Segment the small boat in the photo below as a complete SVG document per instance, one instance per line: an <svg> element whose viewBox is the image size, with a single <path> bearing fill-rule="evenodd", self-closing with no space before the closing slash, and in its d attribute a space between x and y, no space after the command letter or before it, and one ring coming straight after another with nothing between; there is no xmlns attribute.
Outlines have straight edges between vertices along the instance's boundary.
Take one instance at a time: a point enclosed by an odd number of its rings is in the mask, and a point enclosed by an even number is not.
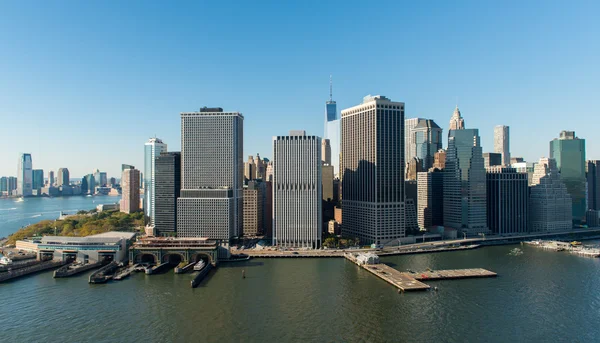
<svg viewBox="0 0 600 343"><path fill-rule="evenodd" d="M21 197L19 198L14 202L23 202L24 201L23 197Z"/></svg>
<svg viewBox="0 0 600 343"><path fill-rule="evenodd" d="M194 271L198 271L202 270L205 265L205 262L202 260L199 262L195 265L194 265L193 269Z"/></svg>
<svg viewBox="0 0 600 343"><path fill-rule="evenodd" d="M1 256L3 257L0 257L0 264L3 265L8 265L12 264L12 260L5 256L0 255Z"/></svg>

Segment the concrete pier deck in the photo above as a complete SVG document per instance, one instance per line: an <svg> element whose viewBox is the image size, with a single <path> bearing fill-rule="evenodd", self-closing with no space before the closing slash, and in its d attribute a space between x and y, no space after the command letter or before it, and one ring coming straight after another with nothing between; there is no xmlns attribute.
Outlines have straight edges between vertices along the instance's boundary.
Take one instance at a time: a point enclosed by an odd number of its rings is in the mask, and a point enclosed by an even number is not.
<svg viewBox="0 0 600 343"><path fill-rule="evenodd" d="M432 287L420 281L426 280L433 281L437 280L460 279L471 278L494 277L498 274L481 268L469 269L427 271L415 273L401 272L383 263L375 264L360 264L354 255L346 253L345 257L349 260L366 270L377 276L396 287L402 291L421 291L430 289Z"/></svg>

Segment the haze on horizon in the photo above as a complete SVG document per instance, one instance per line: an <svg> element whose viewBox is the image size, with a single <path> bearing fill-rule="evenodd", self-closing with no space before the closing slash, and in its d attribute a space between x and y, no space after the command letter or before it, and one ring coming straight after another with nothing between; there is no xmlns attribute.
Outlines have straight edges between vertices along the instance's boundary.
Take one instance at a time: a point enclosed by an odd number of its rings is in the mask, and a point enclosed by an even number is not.
<svg viewBox="0 0 600 343"><path fill-rule="evenodd" d="M600 2L512 1L498 3L470 1L429 3L387 2L373 6L353 1L281 3L181 2L174 4L136 1L66 2L0 2L0 66L0 134L4 142L0 154L0 175L16 175L19 152L32 153L34 169L55 170L67 166L75 179L97 168L119 178L122 162L143 168L143 146L149 137L160 137L172 152L180 149L180 112L194 111L203 106L217 106L244 114L244 155L272 156L272 136L284 134L294 128L322 137L325 103L329 96L329 75L333 74L333 99L337 101L339 111L359 103L366 94L381 94L406 104L406 118L419 117L434 119L447 136L448 123L457 101L468 128L479 128L484 152L493 150L493 126L501 124L511 126L511 155L533 161L548 155L549 142L563 130L574 130L578 137L586 139L587 159L600 159L600 140L597 136L600 70L599 66Z"/></svg>

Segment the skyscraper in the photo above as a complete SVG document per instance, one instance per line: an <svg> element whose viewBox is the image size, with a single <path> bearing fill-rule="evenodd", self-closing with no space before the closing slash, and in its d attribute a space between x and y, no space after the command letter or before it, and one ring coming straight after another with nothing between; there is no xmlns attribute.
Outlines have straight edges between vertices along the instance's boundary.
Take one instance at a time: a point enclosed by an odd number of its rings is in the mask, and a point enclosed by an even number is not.
<svg viewBox="0 0 600 343"><path fill-rule="evenodd" d="M511 162L510 152L509 147L509 126L499 125L494 128L494 153L500 153L502 157L501 165L506 167L510 166Z"/></svg>
<svg viewBox="0 0 600 343"><path fill-rule="evenodd" d="M121 183L122 191L122 195L120 203L120 212L129 213L136 212L140 210L140 183L139 185L140 176L139 175L140 171L136 169L126 169L122 171ZM93 174L89 181L92 182L94 181Z"/></svg>
<svg viewBox="0 0 600 343"><path fill-rule="evenodd" d="M600 160L587 160L587 197L587 209L600 210Z"/></svg>
<svg viewBox="0 0 600 343"><path fill-rule="evenodd" d="M17 180L17 194L24 197L32 195L33 178L32 171L32 161L31 154L27 153L23 153L19 158Z"/></svg>
<svg viewBox="0 0 600 343"><path fill-rule="evenodd" d="M156 185L155 174L155 159L163 152L167 152L167 145L160 139L155 137L150 139L145 143L144 150L144 168L143 175L144 203L144 212L150 223L152 226L154 224L155 216L155 189Z"/></svg>
<svg viewBox="0 0 600 343"><path fill-rule="evenodd" d="M527 173L519 173L514 168L495 166L487 169L487 210L488 226L492 233L502 235L509 234L524 233L528 232L529 198L529 190Z"/></svg>
<svg viewBox="0 0 600 343"><path fill-rule="evenodd" d="M334 195L334 171L333 166L327 165L322 165L322 196L324 201L335 200Z"/></svg>
<svg viewBox="0 0 600 343"><path fill-rule="evenodd" d="M423 162L420 158L416 157L413 157L412 159L407 162L407 166L405 174L405 179L408 180L417 180L417 173L422 172L424 171L423 166Z"/></svg>
<svg viewBox="0 0 600 343"><path fill-rule="evenodd" d="M264 233L264 225L263 223L264 215L263 211L264 199L263 193L266 192L266 184L261 181L253 180L255 181L249 181L247 187L244 188L243 193L243 235L247 237L255 237Z"/></svg>
<svg viewBox="0 0 600 343"><path fill-rule="evenodd" d="M425 120L424 118L409 118L404 121L404 143L405 159L406 163L407 163L417 156L416 138L414 134L414 129L420 121Z"/></svg>
<svg viewBox="0 0 600 343"><path fill-rule="evenodd" d="M449 126L449 136L450 134L450 130L461 130L465 128L464 120L461 115L461 113L457 105L456 107L451 118Z"/></svg>
<svg viewBox="0 0 600 343"><path fill-rule="evenodd" d="M94 182L95 186L99 187L103 187L107 185L108 181L106 172L102 172L97 169L96 169L93 174L93 176L95 180Z"/></svg>
<svg viewBox="0 0 600 343"><path fill-rule="evenodd" d="M54 171L49 171L48 176L48 184L49 186L53 186L55 182L55 176Z"/></svg>
<svg viewBox="0 0 600 343"><path fill-rule="evenodd" d="M123 172L126 169L135 169L135 166L126 164L122 164L121 169Z"/></svg>
<svg viewBox="0 0 600 343"><path fill-rule="evenodd" d="M332 165L331 154L331 149L330 140L328 139L322 139L321 146L321 150L322 162L327 165ZM334 173L335 175L335 170Z"/></svg>
<svg viewBox="0 0 600 343"><path fill-rule="evenodd" d="M265 160L261 158L258 152L254 158L254 163L256 170L255 174L255 179L258 179L265 180L266 172L266 164Z"/></svg>
<svg viewBox="0 0 600 343"><path fill-rule="evenodd" d="M359 238L362 244L383 244L405 236L404 215L404 103L392 101L383 96L366 96L361 104L342 111L342 150L341 157L342 206L343 218L342 233L346 236Z"/></svg>
<svg viewBox="0 0 600 343"><path fill-rule="evenodd" d="M442 170L445 168L446 156L446 150L444 149L440 149L439 151L434 154L434 161L433 168L436 168Z"/></svg>
<svg viewBox="0 0 600 343"><path fill-rule="evenodd" d="M8 191L8 178L4 176L2 177L0 177L0 196L1 196L6 192Z"/></svg>
<svg viewBox="0 0 600 343"><path fill-rule="evenodd" d="M332 87L331 76L330 78L330 98L326 103L325 122L324 139L328 139L330 143L331 151L330 163L329 164L334 166L334 174L338 175L340 171L339 169L340 153L340 119L338 118L336 102L332 100Z"/></svg>
<svg viewBox="0 0 600 343"><path fill-rule="evenodd" d="M155 217L153 225L157 235L161 236L173 234L177 232L177 199L180 195L181 183L181 152L163 152L155 159Z"/></svg>
<svg viewBox="0 0 600 343"><path fill-rule="evenodd" d="M563 230L567 230L572 228L572 199L567 189L560 176L554 159L545 158L541 158L534 168L534 172L530 192L530 214L529 227L531 232Z"/></svg>
<svg viewBox="0 0 600 343"><path fill-rule="evenodd" d="M453 228L470 235L489 232L487 225L486 208L486 174L479 137L477 129L460 129L458 130L450 130L446 162L444 173L444 226Z"/></svg>
<svg viewBox="0 0 600 343"><path fill-rule="evenodd" d="M7 179L7 191L9 195L13 194L14 190L15 192L17 188L17 178L15 177L9 176Z"/></svg>
<svg viewBox="0 0 600 343"><path fill-rule="evenodd" d="M550 142L550 158L556 159L556 164L562 180L571 196L573 203L573 221L578 222L585 220L586 202L586 181L585 168L586 164L585 147L585 139L581 139L576 136L574 131L562 131L559 138L555 139Z"/></svg>
<svg viewBox="0 0 600 343"><path fill-rule="evenodd" d="M417 180L418 206L417 213L418 223L420 228L428 228L434 226L444 226L443 215L443 172L439 169L433 168L426 172L422 172L418 173Z"/></svg>
<svg viewBox="0 0 600 343"><path fill-rule="evenodd" d="M291 131L289 135L273 137L274 156L273 160L274 166L273 189L273 245L289 247L308 248L317 248L321 246L322 211L322 194L321 185L322 181L321 138L317 136L307 136L304 131Z"/></svg>
<svg viewBox="0 0 600 343"><path fill-rule="evenodd" d="M422 161L423 171L433 167L435 153L442 149L442 130L433 120L427 119L421 119L412 130L412 135L414 135L415 152L415 156Z"/></svg>
<svg viewBox="0 0 600 343"><path fill-rule="evenodd" d="M182 178L181 194L177 204L177 231L179 237L203 237L222 240L227 244L229 239L242 234L243 204L243 116L238 112L224 112L222 108L204 108L197 112L181 112L181 160Z"/></svg>
<svg viewBox="0 0 600 343"><path fill-rule="evenodd" d="M57 185L58 187L63 186L68 186L70 183L70 179L69 172L68 168L59 168L57 174L58 174L57 177L58 178Z"/></svg>
<svg viewBox="0 0 600 343"><path fill-rule="evenodd" d="M248 161L244 163L244 178L247 180L255 180L256 178L256 165L254 161L253 155L249 155L251 156L248 156Z"/></svg>
<svg viewBox="0 0 600 343"><path fill-rule="evenodd" d="M44 186L44 174L42 169L33 169L32 172L32 189L36 191L36 195L40 195L41 188Z"/></svg>

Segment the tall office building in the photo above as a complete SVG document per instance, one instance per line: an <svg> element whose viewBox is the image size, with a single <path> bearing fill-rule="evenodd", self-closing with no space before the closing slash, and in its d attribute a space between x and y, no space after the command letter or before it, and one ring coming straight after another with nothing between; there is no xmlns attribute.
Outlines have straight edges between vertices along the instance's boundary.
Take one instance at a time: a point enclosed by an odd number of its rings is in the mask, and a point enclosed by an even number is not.
<svg viewBox="0 0 600 343"><path fill-rule="evenodd" d="M254 159L252 155L251 155L249 156L248 157L248 161L244 163L244 178L247 180L255 180L256 178L256 165Z"/></svg>
<svg viewBox="0 0 600 343"><path fill-rule="evenodd" d="M404 170L405 166L404 155L404 103L392 101L383 96L366 96L361 104L342 111L342 149L341 158L342 205L343 219L342 232L344 236L360 238L361 244L383 244L405 236L404 215Z"/></svg>
<svg viewBox="0 0 600 343"><path fill-rule="evenodd" d="M33 177L32 172L32 161L31 154L27 153L22 153L19 159L18 165L17 186L17 194L24 197L32 195Z"/></svg>
<svg viewBox="0 0 600 343"><path fill-rule="evenodd" d="M267 237L272 238L273 215L273 185L272 181L265 181L265 191L263 194L264 203L263 210L263 217L264 235Z"/></svg>
<svg viewBox="0 0 600 343"><path fill-rule="evenodd" d="M529 227L532 232L546 231L567 230L572 229L572 199L567 189L560 176L554 159L545 158L541 158L534 168L534 172L530 192L530 214Z"/></svg>
<svg viewBox="0 0 600 343"><path fill-rule="evenodd" d="M555 139L550 142L550 158L556 159L556 164L562 180L566 186L573 201L573 221L578 222L585 220L586 204L586 181L585 168L586 164L585 147L585 139L581 139L576 136L574 131L562 131L559 138Z"/></svg>
<svg viewBox="0 0 600 343"><path fill-rule="evenodd" d="M32 189L36 191L36 195L40 195L41 188L44 186L44 174L42 169L33 169L32 172Z"/></svg>
<svg viewBox="0 0 600 343"><path fill-rule="evenodd" d="M154 228L157 236L174 235L177 231L177 199L180 195L181 185L181 152L163 152L155 159L155 192L154 196L155 200Z"/></svg>
<svg viewBox="0 0 600 343"><path fill-rule="evenodd" d="M82 194L87 194L91 195L95 194L95 187L97 186L96 181L96 177L92 174L87 174L82 178L81 189Z"/></svg>
<svg viewBox="0 0 600 343"><path fill-rule="evenodd" d="M57 173L58 175L57 176L58 180L57 181L57 185L58 187L63 186L68 186L70 183L70 177L68 168L59 168Z"/></svg>
<svg viewBox="0 0 600 343"><path fill-rule="evenodd" d="M255 180L253 181L249 181L247 187L244 188L243 193L243 235L247 237L255 237L264 234L264 225L263 221L264 217L264 194L266 191L266 183Z"/></svg>
<svg viewBox="0 0 600 343"><path fill-rule="evenodd" d="M433 168L426 172L422 172L418 173L417 180L418 205L417 212L418 223L420 228L429 228L435 226L444 226L443 215L443 172L439 169Z"/></svg>
<svg viewBox="0 0 600 343"><path fill-rule="evenodd" d="M434 154L434 161L433 168L436 168L442 170L445 168L446 158L446 150L442 149L439 150L439 151Z"/></svg>
<svg viewBox="0 0 600 343"><path fill-rule="evenodd" d="M273 199L273 245L279 246L315 249L321 247L322 210L322 183L321 138L317 136L307 136L304 131L290 131L289 136L279 136L273 137L274 156Z"/></svg>
<svg viewBox="0 0 600 343"><path fill-rule="evenodd" d="M15 177L9 176L7 179L7 191L9 195L13 194L13 192L15 192L17 188L17 178Z"/></svg>
<svg viewBox="0 0 600 343"><path fill-rule="evenodd" d="M600 210L600 160L587 160L587 170L586 174L587 180L587 208L594 210Z"/></svg>
<svg viewBox="0 0 600 343"><path fill-rule="evenodd" d="M494 127L494 153L501 153L501 165L507 167L511 165L511 160L509 146L510 146L509 135L509 126L499 125Z"/></svg>
<svg viewBox="0 0 600 343"><path fill-rule="evenodd" d="M4 176L2 177L0 177L0 196L1 196L6 192L8 191L8 178Z"/></svg>
<svg viewBox="0 0 600 343"><path fill-rule="evenodd" d="M55 176L54 171L49 171L48 176L48 184L49 186L53 186L55 182Z"/></svg>
<svg viewBox="0 0 600 343"><path fill-rule="evenodd" d="M405 119L404 124L404 145L405 159L406 163L407 163L417 156L416 138L414 134L414 130L420 121L426 120L423 118L408 118L410 119Z"/></svg>
<svg viewBox="0 0 600 343"><path fill-rule="evenodd" d="M461 113L457 105L450 120L449 129L449 137L450 135L450 130L460 130L465 129L464 119L462 118Z"/></svg>
<svg viewBox="0 0 600 343"><path fill-rule="evenodd" d="M328 139L322 139L321 146L321 152L322 160L323 164L330 165L331 165L332 162L331 157L331 149L330 140Z"/></svg>
<svg viewBox="0 0 600 343"><path fill-rule="evenodd" d="M167 151L167 145L160 139L155 137L149 139L144 146L144 165L143 178L144 200L144 211L145 215L148 219L150 224L153 225L155 220L155 192L156 182L155 177L156 169L155 162L156 158L160 156L161 153Z"/></svg>
<svg viewBox="0 0 600 343"><path fill-rule="evenodd" d="M266 165L267 163L264 158L263 160L258 153L257 154L254 158L254 163L256 170L255 174L255 179L258 179L265 180L266 172Z"/></svg>
<svg viewBox="0 0 600 343"><path fill-rule="evenodd" d="M135 169L135 166L126 164L122 164L121 169L121 171L123 171L127 169Z"/></svg>
<svg viewBox="0 0 600 343"><path fill-rule="evenodd" d="M136 169L126 169L122 171L121 183L122 191L122 196L120 202L120 212L130 213L136 212L140 210L140 183L139 185L140 177L140 171ZM90 182L95 179L92 177L94 176L90 177Z"/></svg>
<svg viewBox="0 0 600 343"><path fill-rule="evenodd" d="M412 159L407 162L407 165L405 175L406 175L405 179L408 180L417 180L417 173L422 172L424 171L423 166L423 162L420 158L416 157L413 157Z"/></svg>
<svg viewBox="0 0 600 343"><path fill-rule="evenodd" d="M335 200L334 195L334 167L330 165L322 165L322 196L324 201Z"/></svg>
<svg viewBox="0 0 600 343"><path fill-rule="evenodd" d="M435 153L442 149L442 130L433 120L427 119L421 119L412 130L412 134L414 135L415 152L415 156L422 161L423 171L433 167Z"/></svg>
<svg viewBox="0 0 600 343"><path fill-rule="evenodd" d="M454 228L469 235L490 232L487 226L486 205L486 175L478 131L477 129L461 129L457 130L450 130L446 162L446 167L444 171L444 226Z"/></svg>
<svg viewBox="0 0 600 343"><path fill-rule="evenodd" d="M518 173L515 168L497 166L488 168L486 176L487 182L487 210L488 226L492 233L501 235L523 233L528 232L529 198L529 190L527 173Z"/></svg>
<svg viewBox="0 0 600 343"><path fill-rule="evenodd" d="M229 239L238 236L242 233L243 217L243 181L244 177L243 148L243 125L244 117L238 112L224 112L222 108L204 108L197 112L181 113L181 159L182 179L181 193L177 203L177 233L179 237L202 237L221 240L227 245Z"/></svg>
<svg viewBox="0 0 600 343"><path fill-rule="evenodd" d="M484 165L485 168L487 168L495 166L501 166L502 164L502 154L498 153L483 153Z"/></svg>
<svg viewBox="0 0 600 343"><path fill-rule="evenodd" d="M332 87L331 76L330 79L330 98L326 103L325 120L324 139L329 139L331 150L331 160L329 164L334 166L334 174L338 175L340 171L339 169L340 159L340 146L341 142L340 137L340 120L337 113L337 107L336 103L332 98Z"/></svg>
<svg viewBox="0 0 600 343"><path fill-rule="evenodd" d="M272 182L273 180L273 162L271 161L267 163L266 170L266 181L268 181Z"/></svg>
<svg viewBox="0 0 600 343"><path fill-rule="evenodd" d="M100 187L105 187L108 183L107 176L106 172L102 172L97 169L96 169L93 174L95 186Z"/></svg>

